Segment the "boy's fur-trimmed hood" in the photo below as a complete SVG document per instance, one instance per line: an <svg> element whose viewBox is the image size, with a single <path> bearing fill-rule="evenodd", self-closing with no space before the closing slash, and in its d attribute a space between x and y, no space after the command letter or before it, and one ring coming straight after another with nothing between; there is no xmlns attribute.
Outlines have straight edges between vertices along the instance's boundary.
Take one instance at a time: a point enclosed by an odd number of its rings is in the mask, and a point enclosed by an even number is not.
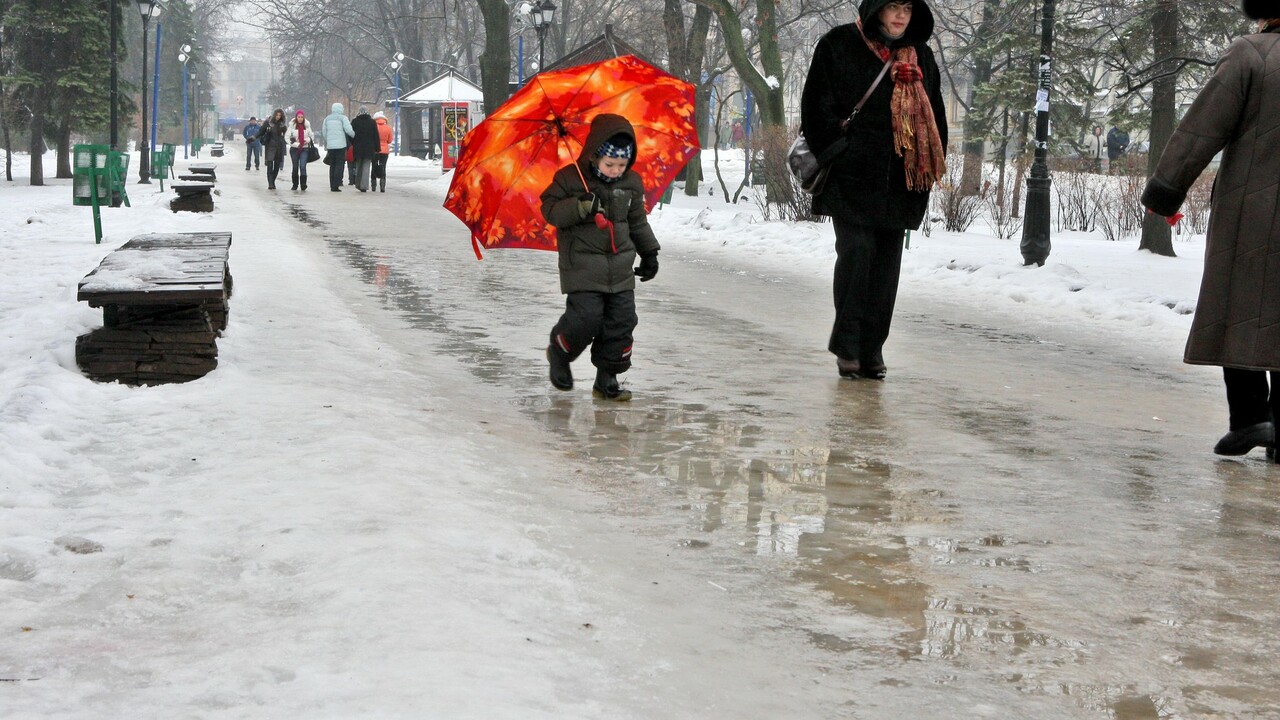
<svg viewBox="0 0 1280 720"><path fill-rule="evenodd" d="M588 136L578 159L578 163L584 171L589 170L595 156L601 146L612 137L619 134L623 134L629 137L634 145L636 140L634 129L630 122L624 117L619 115L606 113L597 116L592 120ZM627 166L628 171L634 165L638 151L631 156Z"/></svg>

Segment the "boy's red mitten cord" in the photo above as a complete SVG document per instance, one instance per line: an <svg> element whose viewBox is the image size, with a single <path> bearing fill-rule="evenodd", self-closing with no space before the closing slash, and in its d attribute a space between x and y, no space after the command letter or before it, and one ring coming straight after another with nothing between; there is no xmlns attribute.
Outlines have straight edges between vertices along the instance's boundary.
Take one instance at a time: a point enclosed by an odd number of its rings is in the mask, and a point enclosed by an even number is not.
<svg viewBox="0 0 1280 720"><path fill-rule="evenodd" d="M924 78L919 66L911 63L903 62L895 62L892 71L896 82L902 84L907 84L920 81Z"/></svg>
<svg viewBox="0 0 1280 720"><path fill-rule="evenodd" d="M615 237L614 223L607 218L602 212L598 212L594 218L596 226L601 229L608 229L610 236L612 253L616 255L618 251L616 246Z"/></svg>
<svg viewBox="0 0 1280 720"><path fill-rule="evenodd" d="M1180 212L1176 212L1173 216L1167 216L1164 218L1168 225L1172 227L1177 225L1184 217L1184 214ZM1149 213L1154 214L1154 211L1149 208L1145 209Z"/></svg>

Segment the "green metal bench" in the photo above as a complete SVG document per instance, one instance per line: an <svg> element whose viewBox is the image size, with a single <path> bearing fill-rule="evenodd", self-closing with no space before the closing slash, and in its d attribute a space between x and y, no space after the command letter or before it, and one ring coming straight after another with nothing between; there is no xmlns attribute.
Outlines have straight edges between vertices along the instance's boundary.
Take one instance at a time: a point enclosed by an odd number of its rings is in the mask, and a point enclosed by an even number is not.
<svg viewBox="0 0 1280 720"><path fill-rule="evenodd" d="M96 144L80 144L73 147L73 206L92 206L95 234L95 243L101 243L102 234L100 208L104 204L111 207L130 206L126 185L129 163L129 155L123 152L111 151L108 145Z"/></svg>
<svg viewBox="0 0 1280 720"><path fill-rule="evenodd" d="M161 191L164 191L164 179L168 177L172 178L172 165L173 163L172 150L154 150L152 154L151 176L159 179Z"/></svg>

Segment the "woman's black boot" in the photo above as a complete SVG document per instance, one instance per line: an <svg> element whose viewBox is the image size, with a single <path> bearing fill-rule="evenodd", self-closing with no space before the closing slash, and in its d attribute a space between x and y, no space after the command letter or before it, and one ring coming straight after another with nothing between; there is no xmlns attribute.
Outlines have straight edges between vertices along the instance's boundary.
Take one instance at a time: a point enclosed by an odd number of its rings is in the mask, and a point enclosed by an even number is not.
<svg viewBox="0 0 1280 720"><path fill-rule="evenodd" d="M1272 422L1266 421L1228 432L1218 441L1213 450L1215 454L1227 456L1237 456L1244 455L1256 447L1263 446L1272 446L1274 442L1274 426ZM1270 449L1274 458L1274 448Z"/></svg>

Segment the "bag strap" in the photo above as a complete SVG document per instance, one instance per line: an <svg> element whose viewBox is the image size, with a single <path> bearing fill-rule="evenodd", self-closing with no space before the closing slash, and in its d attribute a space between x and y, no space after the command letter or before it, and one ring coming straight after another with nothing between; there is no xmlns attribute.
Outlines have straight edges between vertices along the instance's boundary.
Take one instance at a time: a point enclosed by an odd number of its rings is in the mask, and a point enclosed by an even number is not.
<svg viewBox="0 0 1280 720"><path fill-rule="evenodd" d="M843 121L841 125L842 129L847 127L861 110L887 73L893 61L887 60L874 81L856 105L847 119Z"/></svg>
<svg viewBox="0 0 1280 720"><path fill-rule="evenodd" d="M863 107L886 75L893 61L890 59L885 62L881 70L869 88L855 106L850 114L840 125L842 130L846 129ZM842 135L817 157L819 165L825 165L843 152L848 143L848 138Z"/></svg>

